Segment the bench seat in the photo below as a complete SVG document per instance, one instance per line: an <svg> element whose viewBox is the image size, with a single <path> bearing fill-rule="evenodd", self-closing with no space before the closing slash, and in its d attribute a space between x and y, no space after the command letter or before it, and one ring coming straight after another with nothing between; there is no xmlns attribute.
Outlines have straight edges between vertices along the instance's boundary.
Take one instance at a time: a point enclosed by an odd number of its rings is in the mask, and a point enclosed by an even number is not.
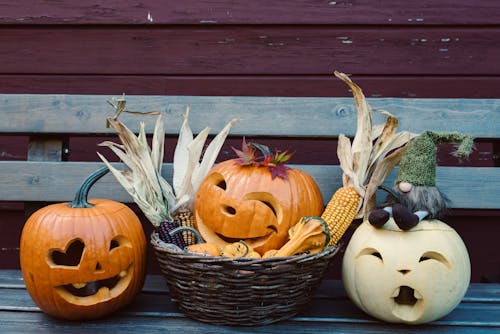
<svg viewBox="0 0 500 334"><path fill-rule="evenodd" d="M310 304L298 315L288 320L265 326L252 327L216 326L189 319L177 309L175 303L171 301L162 275L148 275L142 291L133 302L126 308L101 320L81 322L73 322L56 320L46 315L36 307L25 288L20 270L2 270L0 276L0 333L67 333L71 332L86 333L165 333L182 331L188 333L197 332L236 333L336 333L340 332L387 333L469 333L500 333L500 284L493 283L487 284L472 283L460 305L446 317L428 324L415 326L388 324L379 321L366 315L349 301L339 280L324 280Z"/></svg>

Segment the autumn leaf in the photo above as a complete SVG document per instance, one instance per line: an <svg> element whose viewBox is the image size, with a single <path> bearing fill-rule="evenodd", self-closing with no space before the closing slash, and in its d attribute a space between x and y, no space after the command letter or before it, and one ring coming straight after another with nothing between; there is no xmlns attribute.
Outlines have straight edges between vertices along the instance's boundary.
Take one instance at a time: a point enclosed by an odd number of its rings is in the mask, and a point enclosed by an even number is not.
<svg viewBox="0 0 500 334"><path fill-rule="evenodd" d="M248 145L246 142L245 138L243 138L241 150L239 150L233 147L232 148L238 157L238 164L243 165L252 165L256 163L257 159L257 157L255 153L255 150L252 144Z"/></svg>
<svg viewBox="0 0 500 334"><path fill-rule="evenodd" d="M272 179L274 179L277 177L279 177L286 180L287 178L287 170L291 169L283 164L277 164L275 165L270 165L266 167L270 170Z"/></svg>

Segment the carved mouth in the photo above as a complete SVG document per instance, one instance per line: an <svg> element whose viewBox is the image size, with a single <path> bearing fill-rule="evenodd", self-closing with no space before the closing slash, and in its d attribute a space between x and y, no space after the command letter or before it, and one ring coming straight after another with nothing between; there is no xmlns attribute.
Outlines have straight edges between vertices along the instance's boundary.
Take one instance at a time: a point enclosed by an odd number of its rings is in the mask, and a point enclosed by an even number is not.
<svg viewBox="0 0 500 334"><path fill-rule="evenodd" d="M120 280L122 278L126 276L127 272L124 270L119 274L107 279L100 280L96 281L81 283L76 283L64 285L61 287L70 293L75 296L81 297L85 297L94 295L102 288L106 288L110 290L114 288Z"/></svg>
<svg viewBox="0 0 500 334"><path fill-rule="evenodd" d="M408 286L401 286L395 289L391 297L394 302L392 309L393 314L404 321L411 322L418 320L423 312L423 298L421 294L416 290Z"/></svg>
<svg viewBox="0 0 500 334"><path fill-rule="evenodd" d="M260 236L248 238L230 238L218 233L216 233L217 237L228 243L232 243L237 242L243 240L251 247L254 248L258 247L266 243L273 234L278 232L274 226L268 227L271 231L267 234L263 236Z"/></svg>
<svg viewBox="0 0 500 334"><path fill-rule="evenodd" d="M393 295L394 300L397 304L404 305L408 305L412 306L416 304L418 300L422 298L420 294L417 291L410 287L406 286L402 286L395 290L395 291Z"/></svg>
<svg viewBox="0 0 500 334"><path fill-rule="evenodd" d="M65 300L74 304L85 305L96 304L96 297L100 302L108 300L119 295L128 287L131 280L132 274L131 265L130 267L122 271L118 274L109 278L93 281L68 284L55 287L56 292Z"/></svg>
<svg viewBox="0 0 500 334"><path fill-rule="evenodd" d="M250 237L229 237L221 234L214 231L206 225L204 223L198 213L196 213L196 226L205 241L208 242L214 243L222 247L227 244L244 240L250 247L255 248L265 245L268 241L274 234L278 234L278 230L276 226L273 225L267 226L268 233L264 235L260 236Z"/></svg>

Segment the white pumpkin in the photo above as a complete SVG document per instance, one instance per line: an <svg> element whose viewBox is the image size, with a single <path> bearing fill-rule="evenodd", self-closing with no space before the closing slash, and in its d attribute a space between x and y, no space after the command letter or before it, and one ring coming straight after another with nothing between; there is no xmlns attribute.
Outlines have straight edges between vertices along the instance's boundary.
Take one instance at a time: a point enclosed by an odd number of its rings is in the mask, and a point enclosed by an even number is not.
<svg viewBox="0 0 500 334"><path fill-rule="evenodd" d="M391 217L383 228L376 229L367 221L363 222L354 233L345 251L342 267L342 280L349 298L360 308L367 313L381 320L397 323L418 324L433 321L447 315L460 303L468 287L470 279L470 262L467 250L462 240L456 231L446 224L438 220L421 221L418 225L407 231L400 230Z"/></svg>

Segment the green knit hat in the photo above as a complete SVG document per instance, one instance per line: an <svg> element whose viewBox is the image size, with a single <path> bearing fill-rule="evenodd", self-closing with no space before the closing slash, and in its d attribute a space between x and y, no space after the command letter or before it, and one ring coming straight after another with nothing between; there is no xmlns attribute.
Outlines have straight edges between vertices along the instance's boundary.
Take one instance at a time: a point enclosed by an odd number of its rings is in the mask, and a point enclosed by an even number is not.
<svg viewBox="0 0 500 334"><path fill-rule="evenodd" d="M456 132L440 132L426 131L421 134L410 141L406 151L401 159L399 166L399 171L396 180L396 184L403 182L407 182L419 186L435 186L436 164L436 157L437 145L441 143L452 142L458 142L460 143L453 155L460 158L464 158L468 156L472 150L473 146L473 138L469 135Z"/></svg>

